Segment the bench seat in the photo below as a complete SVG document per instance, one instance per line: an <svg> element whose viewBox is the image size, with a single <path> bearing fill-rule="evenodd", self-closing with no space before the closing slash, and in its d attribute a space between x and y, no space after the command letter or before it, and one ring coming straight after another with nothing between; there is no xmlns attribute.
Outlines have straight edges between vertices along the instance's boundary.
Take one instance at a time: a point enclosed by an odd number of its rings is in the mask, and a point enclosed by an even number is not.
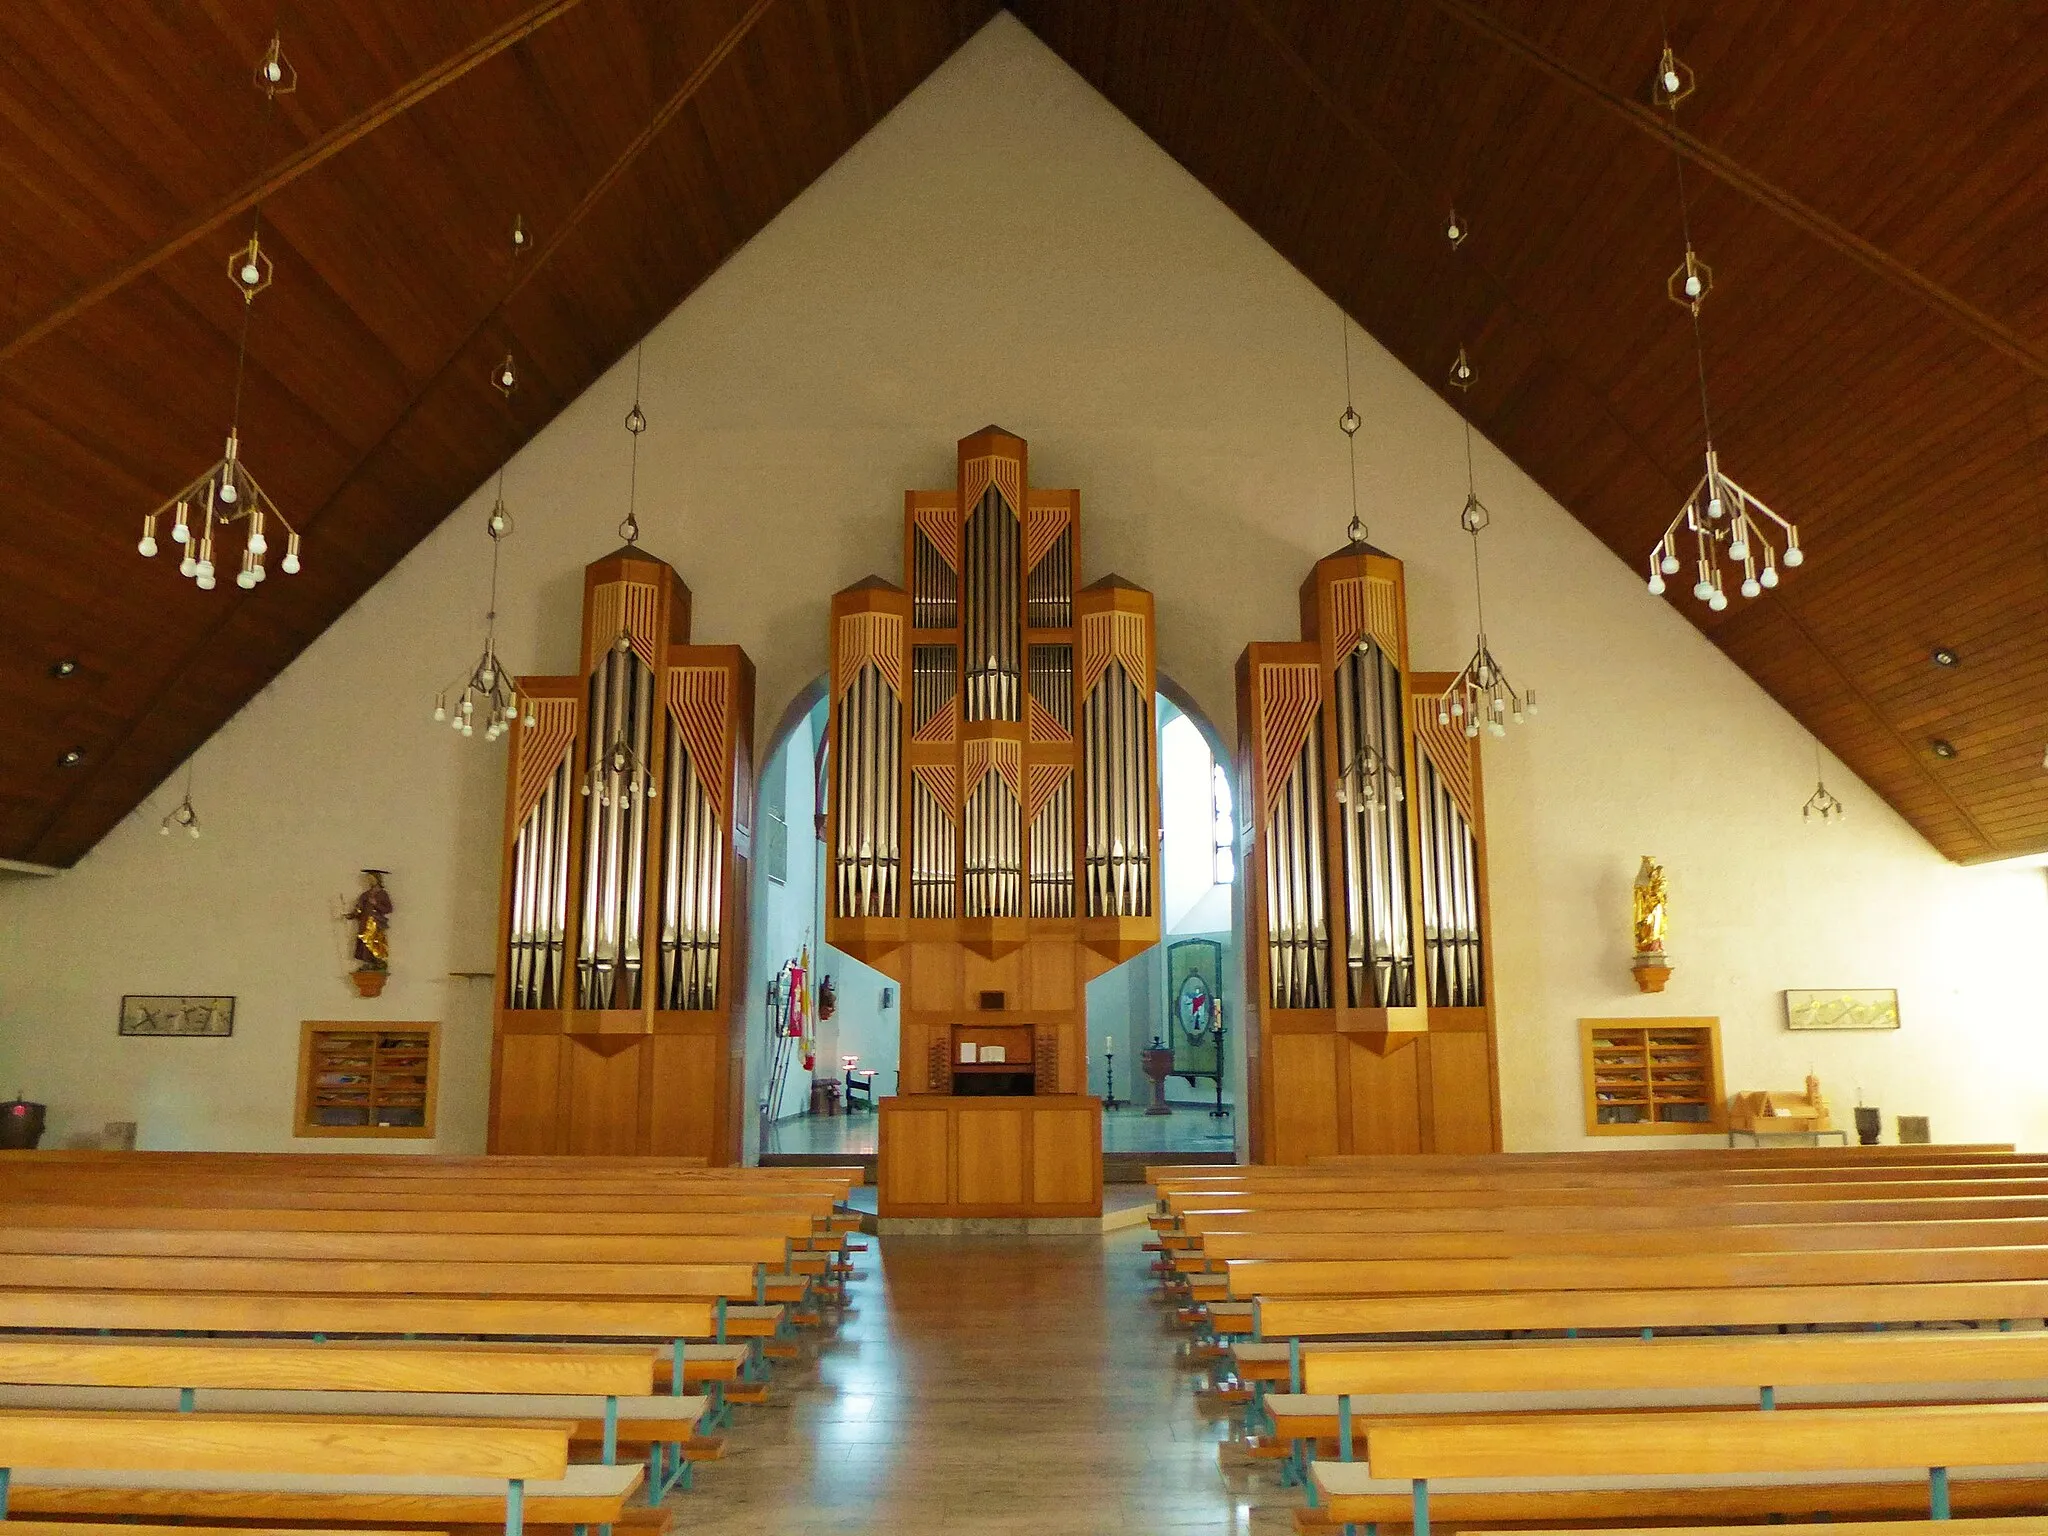
<svg viewBox="0 0 2048 1536"><path fill-rule="evenodd" d="M175 1517L222 1520L277 1520L296 1524L424 1522L434 1524L501 1524L505 1517L506 1482L496 1478L380 1476L162 1471L137 1472L15 1468L10 1485L10 1514ZM523 1515L527 1524L593 1525L620 1522L628 1497L640 1486L645 1470L636 1463L618 1466L571 1465L562 1479L526 1482Z"/></svg>

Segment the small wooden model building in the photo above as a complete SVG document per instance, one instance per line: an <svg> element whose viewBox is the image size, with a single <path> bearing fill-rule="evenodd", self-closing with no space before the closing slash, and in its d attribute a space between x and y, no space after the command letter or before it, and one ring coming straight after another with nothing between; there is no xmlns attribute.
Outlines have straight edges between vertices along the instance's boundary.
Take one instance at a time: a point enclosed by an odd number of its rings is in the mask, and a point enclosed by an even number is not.
<svg viewBox="0 0 2048 1536"><path fill-rule="evenodd" d="M1830 1115L1817 1078L1809 1073L1802 1092L1771 1090L1737 1093L1731 1101L1729 1123L1730 1129L1748 1132L1801 1133L1833 1130Z"/></svg>

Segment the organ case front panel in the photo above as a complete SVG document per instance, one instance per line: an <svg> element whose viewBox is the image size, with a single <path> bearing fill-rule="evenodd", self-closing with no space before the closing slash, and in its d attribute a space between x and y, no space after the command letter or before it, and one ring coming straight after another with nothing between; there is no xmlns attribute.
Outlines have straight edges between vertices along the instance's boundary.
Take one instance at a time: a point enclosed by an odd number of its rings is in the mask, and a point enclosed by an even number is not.
<svg viewBox="0 0 2048 1536"><path fill-rule="evenodd" d="M580 674L520 680L534 722L511 732L492 1088L490 1150L511 1153L697 1155L722 1164L739 1159L746 895L752 821L752 667L735 647L691 645L689 590L668 565L629 545L586 569Z"/></svg>
<svg viewBox="0 0 2048 1536"><path fill-rule="evenodd" d="M1242 879L1246 919L1246 1037L1253 1156L1258 1162L1291 1163L1326 1154L1496 1150L1499 1143L1477 743L1437 717L1448 675L1410 675L1401 562L1361 543L1319 561L1301 590L1302 640L1250 645L1239 661L1239 776L1249 844Z"/></svg>
<svg viewBox="0 0 2048 1536"><path fill-rule="evenodd" d="M1084 1124L1090 1149L1100 1128L1086 1090L1085 981L1159 940L1152 597L1116 577L1079 587L1079 493L1031 486L1025 441L992 427L959 442L954 487L906 494L903 551L908 590L875 578L839 593L832 604L831 749L826 835L832 861L826 938L902 983L901 1095L966 1094L998 1077L1071 1107L1033 1117L1031 1172L1005 1171L1001 1200L960 1195L935 1203L929 1169L913 1168L941 1122L923 1116L898 1133L884 1113L881 1182L884 1209L1039 1213L1099 1209L1099 1159L1058 1150ZM991 1069L957 1061L962 1033L1005 1040L1005 1061ZM1090 1190L1071 1189L1073 1167L1091 1167Z"/></svg>

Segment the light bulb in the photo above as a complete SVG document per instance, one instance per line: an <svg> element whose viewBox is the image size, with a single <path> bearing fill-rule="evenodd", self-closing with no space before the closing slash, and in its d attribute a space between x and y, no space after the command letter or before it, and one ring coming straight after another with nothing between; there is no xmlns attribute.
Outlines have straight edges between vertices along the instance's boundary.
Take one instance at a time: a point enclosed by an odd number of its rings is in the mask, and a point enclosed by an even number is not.
<svg viewBox="0 0 2048 1536"><path fill-rule="evenodd" d="M432 713L432 718L436 723L443 722L447 719L447 712L444 704L438 701L437 702Z"/></svg>
<svg viewBox="0 0 2048 1536"><path fill-rule="evenodd" d="M484 690L489 690L495 682L495 674L493 670L485 667L480 674L479 680Z"/></svg>
<svg viewBox="0 0 2048 1536"><path fill-rule="evenodd" d="M245 568L236 575L236 584L244 590L253 589L257 579L252 569Z"/></svg>
<svg viewBox="0 0 2048 1536"><path fill-rule="evenodd" d="M1703 578L1696 583L1693 589L1693 595L1697 600L1706 601L1711 597L1713 592L1712 584Z"/></svg>
<svg viewBox="0 0 2048 1536"><path fill-rule="evenodd" d="M1673 70L1666 70L1662 77L1663 87L1667 95L1675 95L1680 88L1682 82L1678 74Z"/></svg>
<svg viewBox="0 0 2048 1536"><path fill-rule="evenodd" d="M1489 722L1489 729L1492 735L1498 738L1504 737L1506 733L1505 726L1497 720Z"/></svg>
<svg viewBox="0 0 2048 1536"><path fill-rule="evenodd" d="M216 581L210 571L203 571L195 576L195 582L198 588L203 591L211 591L216 587Z"/></svg>
<svg viewBox="0 0 2048 1536"><path fill-rule="evenodd" d="M160 835L168 837L170 833L171 828L168 822L160 826Z"/></svg>
<svg viewBox="0 0 2048 1536"><path fill-rule="evenodd" d="M158 552L157 542L153 535L146 533L139 542L137 547L140 554L145 557L154 557Z"/></svg>
<svg viewBox="0 0 2048 1536"><path fill-rule="evenodd" d="M1722 517L1724 509L1721 497L1716 493L1710 497L1707 507L1707 515L1710 520L1717 520Z"/></svg>
<svg viewBox="0 0 2048 1536"><path fill-rule="evenodd" d="M1674 554L1666 553L1660 562L1660 569L1663 574L1668 575L1676 574L1680 568L1680 562Z"/></svg>
<svg viewBox="0 0 2048 1536"><path fill-rule="evenodd" d="M196 562L188 552L179 564L179 574L187 578L193 578L196 574Z"/></svg>
<svg viewBox="0 0 2048 1536"><path fill-rule="evenodd" d="M250 533L247 543L247 548L252 554L260 556L266 553L268 549L267 538L259 529Z"/></svg>
<svg viewBox="0 0 2048 1536"><path fill-rule="evenodd" d="M529 729L537 727L538 723L537 711L529 707L525 720L525 726Z"/></svg>
<svg viewBox="0 0 2048 1536"><path fill-rule="evenodd" d="M1666 590L1666 585L1661 574L1653 574L1649 580L1647 589L1651 596L1662 596Z"/></svg>
<svg viewBox="0 0 2048 1536"><path fill-rule="evenodd" d="M259 282L261 274L255 262L244 262L239 274L244 286L253 287Z"/></svg>
<svg viewBox="0 0 2048 1536"><path fill-rule="evenodd" d="M208 558L201 558L196 562L195 575L203 582L211 582L215 574L215 568L213 562Z"/></svg>
<svg viewBox="0 0 2048 1536"><path fill-rule="evenodd" d="M181 520L175 523L171 531L171 537L174 542L182 545L187 543L190 538L190 531L186 523Z"/></svg>
<svg viewBox="0 0 2048 1536"><path fill-rule="evenodd" d="M464 722L460 715L457 714L451 717L451 726L454 731L459 734L464 730Z"/></svg>
<svg viewBox="0 0 2048 1536"><path fill-rule="evenodd" d="M295 550L288 549L281 562L281 568L287 574L297 574L301 567L299 556Z"/></svg>
<svg viewBox="0 0 2048 1536"><path fill-rule="evenodd" d="M1451 702L1450 708L1453 716L1462 717L1464 713L1464 704L1461 698L1454 697Z"/></svg>
<svg viewBox="0 0 2048 1536"><path fill-rule="evenodd" d="M1744 561L1748 558L1749 550L1746 541L1739 539L1730 544L1728 551L1730 558L1738 562Z"/></svg>
<svg viewBox="0 0 2048 1536"><path fill-rule="evenodd" d="M1747 578L1741 583L1740 590L1742 595L1746 598L1754 598L1760 595L1762 588L1759 581L1754 578Z"/></svg>
<svg viewBox="0 0 2048 1536"><path fill-rule="evenodd" d="M1525 693L1524 700L1524 709L1526 714L1533 717L1537 714L1536 697L1532 688Z"/></svg>
<svg viewBox="0 0 2048 1536"><path fill-rule="evenodd" d="M516 719L518 715L518 708L516 702L505 706L503 710L503 717L508 722Z"/></svg>
<svg viewBox="0 0 2048 1536"><path fill-rule="evenodd" d="M1686 279L1683 288L1688 298L1698 298L1702 291L1702 283L1698 276L1689 274Z"/></svg>
<svg viewBox="0 0 2048 1536"><path fill-rule="evenodd" d="M263 582L267 576L266 568L259 562L250 567L255 580L259 584Z"/></svg>
<svg viewBox="0 0 2048 1536"><path fill-rule="evenodd" d="M1512 716L1513 723L1519 725L1525 723L1523 711L1517 710Z"/></svg>
<svg viewBox="0 0 2048 1536"><path fill-rule="evenodd" d="M1711 611L1718 612L1725 610L1728 605L1728 600L1723 592L1716 590L1708 600L1708 605Z"/></svg>
<svg viewBox="0 0 2048 1536"><path fill-rule="evenodd" d="M231 504L237 501L239 493L232 479L223 479L218 491L218 498L221 502Z"/></svg>
<svg viewBox="0 0 2048 1536"><path fill-rule="evenodd" d="M1467 738L1476 738L1479 733L1479 725L1476 718L1467 722L1464 733Z"/></svg>
<svg viewBox="0 0 2048 1536"><path fill-rule="evenodd" d="M1454 242L1460 239L1463 232L1460 225L1454 221L1447 226L1446 233L1447 238Z"/></svg>
<svg viewBox="0 0 2048 1536"><path fill-rule="evenodd" d="M263 69L264 78L271 83L279 83L282 78L282 67L276 59L270 59L265 62Z"/></svg>
<svg viewBox="0 0 2048 1536"><path fill-rule="evenodd" d="M488 530L493 534L500 534L504 532L506 525L506 520L502 514L494 512L488 520Z"/></svg>
<svg viewBox="0 0 2048 1536"><path fill-rule="evenodd" d="M1440 704L1437 714L1437 723L1440 725L1447 725L1450 721L1450 715L1447 708Z"/></svg>
<svg viewBox="0 0 2048 1536"><path fill-rule="evenodd" d="M1760 574L1759 579L1761 585L1765 588L1775 588L1778 584L1779 578L1775 567L1767 565Z"/></svg>
<svg viewBox="0 0 2048 1536"><path fill-rule="evenodd" d="M474 733L473 727L466 720L462 725L461 730L461 734L465 739L473 737Z"/></svg>
<svg viewBox="0 0 2048 1536"><path fill-rule="evenodd" d="M472 699L465 697L461 703L460 709L462 714L466 717L473 714L474 706Z"/></svg>
<svg viewBox="0 0 2048 1536"><path fill-rule="evenodd" d="M188 828L188 834L192 839L197 840L201 834L199 828L195 823Z"/></svg>
<svg viewBox="0 0 2048 1536"><path fill-rule="evenodd" d="M1494 714L1498 715L1504 713L1506 709L1506 700L1497 696L1492 699L1492 709Z"/></svg>
<svg viewBox="0 0 2048 1536"><path fill-rule="evenodd" d="M1803 552L1796 544L1788 547L1782 558L1784 564L1788 567L1799 567L1803 562Z"/></svg>

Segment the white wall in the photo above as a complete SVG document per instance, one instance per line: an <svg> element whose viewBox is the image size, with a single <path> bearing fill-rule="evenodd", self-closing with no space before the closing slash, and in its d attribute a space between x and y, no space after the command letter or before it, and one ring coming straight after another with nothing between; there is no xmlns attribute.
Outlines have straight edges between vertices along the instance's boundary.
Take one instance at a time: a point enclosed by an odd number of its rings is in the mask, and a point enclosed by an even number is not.
<svg viewBox="0 0 2048 1536"><path fill-rule="evenodd" d="M648 338L641 513L647 547L676 563L695 590L698 638L744 644L760 668L760 738L825 661L827 595L872 571L897 578L902 490L950 483L955 439L992 421L1030 438L1036 481L1083 489L1083 575L1117 570L1157 592L1162 665L1218 723L1233 718L1232 663L1246 640L1296 634L1295 590L1311 560L1338 545L1348 512L1335 318L1330 303L1011 19L1001 15ZM1798 727L1556 505L1481 444L1494 649L1545 697L1540 719L1487 752L1504 1105L1510 1147L1579 1145L1576 1019L1639 1012L1722 1016L1730 1087L1793 1085L1811 1064L1837 1099L1932 1115L1937 1135L2048 1143L2047 889L2039 872L1952 868L1845 772L1830 775L1849 817L1824 829L1799 822L1813 757ZM458 970L490 967L501 758L426 721L432 695L476 650L487 568L480 492L202 752L196 793L209 833L197 846L155 837L171 785L62 879L0 886L0 1084L49 1101L57 1134L139 1117L145 1145L285 1145L297 1024L304 1017L447 1018L442 1146L481 1144L486 1024ZM626 498L628 359L520 453L505 482L519 527L505 554L504 651L538 672L573 666L581 564L608 551ZM1416 662L1455 669L1473 629L1458 422L1434 394L1370 343L1354 349L1364 507L1376 543L1407 560ZM389 865L398 909L392 989L374 1005L353 1001L334 906L362 864ZM133 990L235 992L243 999L234 1042L116 1042L117 997ZM1672 877L1674 981L1663 997L1639 999L1627 975L1626 886L1643 851L1661 857ZM1896 1035L1790 1036L1781 1028L1781 988L1896 984L1907 1026Z"/></svg>

